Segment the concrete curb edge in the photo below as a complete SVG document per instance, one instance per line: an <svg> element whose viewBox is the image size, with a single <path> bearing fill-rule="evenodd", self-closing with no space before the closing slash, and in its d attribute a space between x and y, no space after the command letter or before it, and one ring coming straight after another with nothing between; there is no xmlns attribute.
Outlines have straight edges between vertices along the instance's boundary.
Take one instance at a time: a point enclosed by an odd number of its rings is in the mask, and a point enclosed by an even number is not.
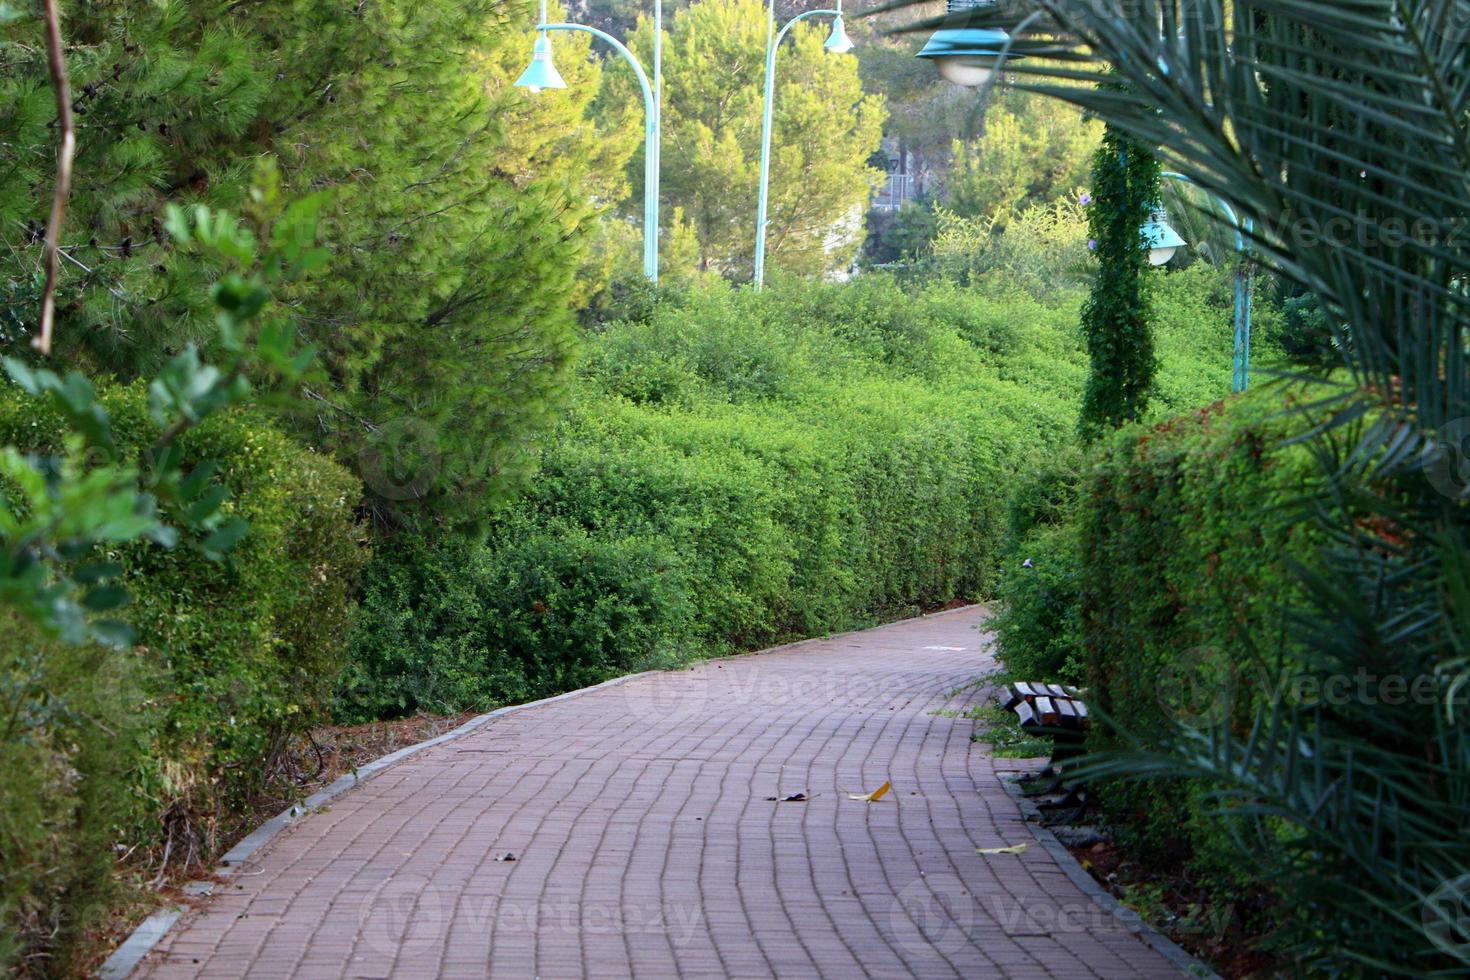
<svg viewBox="0 0 1470 980"><path fill-rule="evenodd" d="M1212 968L1187 952L1101 886L1081 865L1050 829L1042 825L1035 804L1025 797L1012 774L997 774L1006 791L1016 802L1032 834L1074 883L1088 898L1111 914L1130 932L1181 970L1184 975L1202 980L1223 980Z"/></svg>
<svg viewBox="0 0 1470 980"><path fill-rule="evenodd" d="M340 777L323 789L267 820L220 857L216 874L221 877L231 877L246 861L288 827L380 772L405 758L472 733L497 718L513 713L547 705L625 683L661 671L646 671L613 678L599 684L527 703L506 706L477 716L449 732L395 751ZM101 980L122 980L129 976L183 915L184 908L172 906L154 913L142 922L99 968L96 975ZM213 893L215 881L191 881L181 889L188 895L203 897Z"/></svg>

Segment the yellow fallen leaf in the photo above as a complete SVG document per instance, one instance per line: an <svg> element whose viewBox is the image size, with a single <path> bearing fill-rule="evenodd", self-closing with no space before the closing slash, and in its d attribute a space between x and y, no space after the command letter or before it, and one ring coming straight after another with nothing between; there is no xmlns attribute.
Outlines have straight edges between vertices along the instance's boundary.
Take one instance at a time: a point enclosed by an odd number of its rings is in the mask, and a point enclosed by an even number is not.
<svg viewBox="0 0 1470 980"><path fill-rule="evenodd" d="M983 855L1018 855L1024 853L1029 847L1029 843L1022 843L1014 846L991 848L977 848L976 853Z"/></svg>
<svg viewBox="0 0 1470 980"><path fill-rule="evenodd" d="M885 782L882 786L868 794L849 794L849 800L868 802L875 802L882 798L891 788L891 782Z"/></svg>

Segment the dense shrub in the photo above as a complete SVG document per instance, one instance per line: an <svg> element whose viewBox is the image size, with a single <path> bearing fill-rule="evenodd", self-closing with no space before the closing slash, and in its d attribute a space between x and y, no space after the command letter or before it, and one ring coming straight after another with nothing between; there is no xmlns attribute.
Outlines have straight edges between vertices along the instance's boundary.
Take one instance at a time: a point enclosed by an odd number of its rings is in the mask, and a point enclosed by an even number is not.
<svg viewBox="0 0 1470 980"><path fill-rule="evenodd" d="M1071 200L1064 199L1048 204L1034 204L1018 211L1006 210L967 218L942 209L937 212L937 226L927 264L935 273L961 284L985 284L1001 294L1019 285L1033 295L1054 298L1064 291L1082 286L1087 279L1088 231L1083 209Z"/></svg>
<svg viewBox="0 0 1470 980"><path fill-rule="evenodd" d="M557 533L523 526L501 529L497 547L472 546L458 541L386 555L375 562L365 588L360 627L354 634L349 668L342 680L339 716L344 719L379 717L533 699L674 659L672 646L682 635L677 573L666 550L653 541L595 539L573 528Z"/></svg>
<svg viewBox="0 0 1470 980"><path fill-rule="evenodd" d="M1309 525L1298 521L1295 508L1318 468L1305 447L1282 444L1301 420L1287 421L1279 387L1207 408L1156 426L1128 428L1100 448L1080 499L1082 631L1091 695L1097 706L1145 744L1160 745L1180 728L1203 729L1228 720L1248 731L1264 685L1275 683L1295 654L1288 640L1287 608L1301 601L1301 586L1287 563L1305 556L1312 543ZM1282 855L1263 848L1253 867L1228 859L1230 822L1213 814L1204 785L1184 780L1104 785L1103 801L1127 844L1186 863L1228 896L1263 878ZM1097 748L1119 747L1117 736L1102 726L1093 739Z"/></svg>
<svg viewBox="0 0 1470 980"><path fill-rule="evenodd" d="M1078 683L1084 680L1081 659L1079 544L1075 524L1039 525L1027 534L1008 552L1012 558L1001 571L997 593L1001 611L994 622L1004 666L1018 679Z"/></svg>
<svg viewBox="0 0 1470 980"><path fill-rule="evenodd" d="M1070 448L1086 366L1077 333L1077 294L1042 302L1017 286L982 291L937 281L905 289L886 275L870 274L843 285L779 281L760 293L708 284L663 294L631 319L604 324L589 339L571 409L541 453L540 473L523 496L498 516L488 540L443 543L422 556L408 547L388 549L372 570L340 710L351 716L491 705L551 692L652 662L749 647L873 622L917 609L996 594L1000 553L1024 534L1008 501L1038 464L1051 464L1033 507L1050 513L1027 519L1050 539L1037 551L1037 576L1006 596L1035 611L1023 632L1051 640L1043 659L1064 665L1076 633L1061 588L1075 588L1074 543L1058 524L1081 462ZM1196 323L1194 292L1214 286L1194 277L1178 287L1182 301L1160 343L1180 352L1179 369L1163 372L1179 397L1214 398L1229 390L1229 330L1216 339L1218 309Z"/></svg>
<svg viewBox="0 0 1470 980"><path fill-rule="evenodd" d="M1162 419L1189 412L1211 403L1231 390L1234 349L1233 286L1231 270L1197 262L1183 270L1150 273L1156 351L1160 367L1155 376L1150 410L1145 419ZM1258 338L1253 345L1252 360L1258 368L1271 363L1278 354L1268 339ZM1257 303L1256 319L1269 318L1273 312L1266 303Z"/></svg>
<svg viewBox="0 0 1470 980"><path fill-rule="evenodd" d="M1009 502L1007 543L997 585L999 613L993 623L997 635L998 653L1008 671L1019 679L1080 683L1083 679L1080 602L1081 558L1075 509L1078 487L1083 478L1084 456L1076 447L1040 461L1031 474L1014 488Z"/></svg>
<svg viewBox="0 0 1470 980"><path fill-rule="evenodd" d="M1007 669L1018 677L1081 683L1085 672L1081 646L1080 597L1082 556L1078 539L1076 493L1088 462L1074 446L1070 452L1049 455L1011 491L1009 528L997 588L1000 613L996 621L999 654ZM1230 389L1233 348L1232 294L1229 271L1198 263L1184 270L1151 272L1160 365L1149 415L1156 420L1213 401ZM1024 296L1009 296L989 306L986 331L1009 371L1044 379L1077 397L1086 379L1080 356L1067 360L1071 348L1040 349L1013 341L1030 325L1058 315L1058 310ZM1276 353L1270 341L1257 344L1257 362L1268 362ZM1062 315L1076 317L1075 306L1062 308Z"/></svg>
<svg viewBox="0 0 1470 980"><path fill-rule="evenodd" d="M1454 896L1470 857L1470 815L1465 808L1470 752L1452 652L1407 638L1451 594L1445 580L1398 597L1402 612L1379 620L1386 596L1403 589L1413 543L1428 532L1405 502L1415 487L1360 466L1376 432L1397 440L1407 430L1373 412L1304 438L1314 414L1295 399L1321 406L1320 387L1267 389L1157 426L1127 430L1103 448L1081 498L1083 635L1093 702L1115 724L1094 729L1092 748L1124 750L1090 756L1094 785L1122 839L1157 867L1168 861L1211 892L1220 913L1233 912L1308 975L1329 974L1350 955L1370 964L1365 975L1449 975L1464 965L1424 925L1455 920Z"/></svg>
<svg viewBox="0 0 1470 980"><path fill-rule="evenodd" d="M7 623L0 644L0 680L10 715L0 734L0 807L8 816L0 843L0 909L6 934L61 963L111 870L115 844L183 862L205 858L246 803L269 786L276 756L289 736L321 718L343 659L351 597L364 556L354 516L359 487L341 467L291 441L256 412L239 411L214 415L182 436L177 444L189 461L218 463L218 479L230 492L228 511L249 521L251 530L223 562L213 561L186 546L127 545L108 556L122 566L131 602L121 610L140 637L135 650L54 647ZM49 452L63 436L63 424L52 411L6 387L0 390L0 443ZM119 451L129 457L146 451L152 432L145 390L138 385L102 391ZM39 824L22 815L44 813Z"/></svg>
<svg viewBox="0 0 1470 980"><path fill-rule="evenodd" d="M137 791L137 769L146 754L142 657L133 652L46 642L30 623L9 612L0 612L0 973L29 974L38 963L58 976L69 974L71 953L87 931L103 922L115 893L113 870L117 857L116 844L139 818L145 804Z"/></svg>
<svg viewBox="0 0 1470 980"><path fill-rule="evenodd" d="M1015 310L1041 308L1019 297L999 304L945 284L907 295L887 276L867 276L845 285L784 282L757 294L716 285L664 297L642 320L613 323L591 339L571 411L542 455L540 475L483 546L447 546L433 557L430 582L393 559L378 562L355 646L357 665L343 695L347 710L367 714L426 706L482 706L544 692L681 655L757 647L786 637L827 632L990 592L1005 521L1005 497L1019 473L1066 438L1073 425L1065 386L1033 351L1076 352L1066 315L1029 318ZM456 599L448 599L440 581L456 583Z"/></svg>

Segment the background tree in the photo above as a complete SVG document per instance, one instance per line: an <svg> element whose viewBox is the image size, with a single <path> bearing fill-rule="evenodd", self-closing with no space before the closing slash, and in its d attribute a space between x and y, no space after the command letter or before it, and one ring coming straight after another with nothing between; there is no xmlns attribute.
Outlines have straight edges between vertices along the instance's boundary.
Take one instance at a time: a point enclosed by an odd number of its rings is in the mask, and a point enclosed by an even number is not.
<svg viewBox="0 0 1470 980"><path fill-rule="evenodd" d="M890 15L878 14L860 19L849 18L848 31L858 45L852 53L858 60L865 90L883 94L888 114L884 122L884 136L895 141L897 150L913 153L933 165L947 163L955 137L973 137L982 125L985 113L999 89L984 94L949 83L939 76L930 63L915 57L924 40L911 34L886 33L899 27L908 14ZM935 5L935 12L942 12L942 5Z"/></svg>
<svg viewBox="0 0 1470 980"><path fill-rule="evenodd" d="M676 13L669 23L664 53L664 203L667 213L680 206L699 236L701 268L739 279L751 275L767 28L765 6L757 0L704 0ZM794 27L778 61L772 149L768 250L773 267L809 275L847 266L861 240L861 217L871 185L880 175L866 164L879 143L884 112L882 97L863 93L855 59L827 54L822 48L826 25ZM642 19L632 42L639 52L652 52L652 22ZM624 103L634 99L631 79L610 75L608 84L626 89L611 96ZM641 186L635 186L635 206L641 199Z"/></svg>
<svg viewBox="0 0 1470 980"><path fill-rule="evenodd" d="M1022 209L1030 204L1048 204L1061 197L1070 196L1088 184L1090 168L1102 126L1066 104L1015 91L993 105L985 112L983 133L973 140L955 140L952 149L953 164L947 183L947 208L962 217L988 217Z"/></svg>
<svg viewBox="0 0 1470 980"><path fill-rule="evenodd" d="M896 210L871 209L867 217L867 238L863 247L863 262L869 266L905 261L911 261L923 254L929 247L938 233L940 221L933 202L925 194L903 202Z"/></svg>

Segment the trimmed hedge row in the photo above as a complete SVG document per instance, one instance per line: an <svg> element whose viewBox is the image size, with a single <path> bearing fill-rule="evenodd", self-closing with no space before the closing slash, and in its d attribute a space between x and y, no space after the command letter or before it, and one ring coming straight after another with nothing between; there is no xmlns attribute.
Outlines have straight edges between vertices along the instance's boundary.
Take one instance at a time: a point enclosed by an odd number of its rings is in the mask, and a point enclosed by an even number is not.
<svg viewBox="0 0 1470 980"><path fill-rule="evenodd" d="M1313 412L1291 411L1299 399L1319 400L1321 388L1268 387L1151 428L1134 427L1097 448L1078 500L1080 624L1091 700L1118 727L1094 726L1091 749L1124 748L1123 755L1096 757L1113 775L1154 776L1093 785L1122 841L1160 869L1172 861L1185 879L1204 886L1217 924L1238 917L1248 932L1307 972L1384 975L1447 975L1463 964L1434 928L1455 918L1469 857L1465 801L1470 759L1451 643L1442 636L1416 643L1404 639L1421 617L1443 614L1449 579L1414 580L1403 572L1428 534L1401 502L1420 490L1406 481L1356 471L1359 448L1378 436L1374 413L1305 438Z"/></svg>
<svg viewBox="0 0 1470 980"><path fill-rule="evenodd" d="M1038 464L1072 458L1077 401L1088 371L1077 329L1078 294L1047 302L994 282L984 292L936 282L903 287L883 274L844 283L778 282L760 293L714 285L660 296L590 336L566 418L541 453L540 475L479 540L390 548L373 563L339 709L348 718L485 707L553 692L632 669L866 624L914 610L994 594L1010 498ZM1178 309L1161 319L1163 404L1203 402L1229 389L1230 322L1209 303L1220 277L1206 269L1170 285Z"/></svg>
<svg viewBox="0 0 1470 980"><path fill-rule="evenodd" d="M1283 444L1303 423L1284 414L1281 390L1269 388L1156 425L1126 429L1096 451L1079 500L1079 601L1087 684L1098 707L1147 744L1171 736L1178 726L1208 728L1228 718L1245 735L1261 702L1257 693L1298 656L1289 637L1287 609L1303 605L1300 580L1288 571L1289 562L1311 555L1314 530L1297 515L1320 469L1305 446ZM1268 878L1267 865L1281 856L1263 853L1257 866L1245 866L1229 838L1229 822L1212 814L1203 785L1182 781L1109 784L1102 789L1104 804L1128 844L1188 865L1224 896L1237 896ZM1092 740L1101 749L1119 744L1101 727Z"/></svg>
<svg viewBox="0 0 1470 980"><path fill-rule="evenodd" d="M995 622L1000 656L1009 671L1019 678L1040 678L1078 684L1087 682L1081 612L1083 546L1078 495L1093 461L1073 446L1063 455L1048 457L1013 489L1004 558L996 586L1000 612ZM1151 287L1156 320L1155 339L1160 361L1148 419L1162 420L1212 404L1231 389L1232 292L1229 278L1203 262L1186 269L1155 275ZM1256 318L1259 324L1275 324L1280 315L1268 306L1258 303ZM1269 340L1258 344L1255 356L1258 365L1277 353ZM1151 558L1163 561L1169 551L1162 541ZM1104 501L1104 513L1116 516L1120 504ZM1187 423L1173 420L1162 424L1176 428ZM1083 380L1078 378L1074 390L1079 398Z"/></svg>
<svg viewBox="0 0 1470 980"><path fill-rule="evenodd" d="M352 598L366 553L354 513L361 488L343 467L296 444L258 413L239 411L213 416L178 440L186 459L219 463L218 478L233 494L226 507L250 522L250 531L223 562L213 562L186 547L127 546L110 557L123 566L131 603L120 611L139 633L139 646L126 652L48 644L10 618L0 631L0 679L8 718L0 718L0 936L0 965L22 946L47 953L54 968L72 954L72 942L102 914L117 855L135 845L176 861L206 858L250 799L269 789L275 759L289 736L322 719L345 654ZM65 436L60 418L13 387L0 388L0 443L45 453ZM148 419L146 391L138 385L101 390L120 452L141 455L155 431Z"/></svg>
<svg viewBox="0 0 1470 980"><path fill-rule="evenodd" d="M542 455L540 476L481 542L444 544L431 554L383 555L370 576L343 706L360 716L494 704L548 693L628 670L845 628L989 593L1005 519L1005 498L1020 473L1071 437L1073 414L1067 377L1080 357L1070 316L1019 296L997 302L947 286L907 295L885 276L840 285L782 284L758 294L718 287L663 298L644 318L612 324L591 340L569 414Z"/></svg>

